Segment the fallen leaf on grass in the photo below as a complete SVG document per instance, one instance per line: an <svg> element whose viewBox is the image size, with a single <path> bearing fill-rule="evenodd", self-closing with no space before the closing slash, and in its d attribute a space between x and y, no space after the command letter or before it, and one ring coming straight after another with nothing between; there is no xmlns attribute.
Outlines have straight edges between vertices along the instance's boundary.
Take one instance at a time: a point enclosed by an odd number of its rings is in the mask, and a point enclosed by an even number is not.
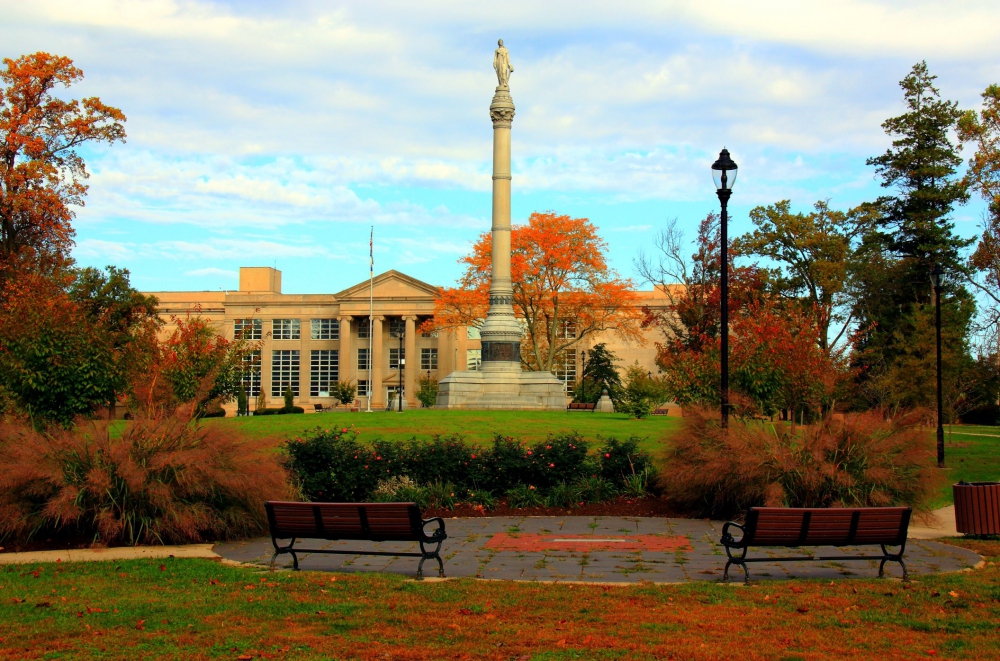
<svg viewBox="0 0 1000 661"><path fill-rule="evenodd" d="M237 657L237 661L250 661L254 658L253 655L248 654L244 654Z"/></svg>
<svg viewBox="0 0 1000 661"><path fill-rule="evenodd" d="M950 597L957 598L960 596L958 592L954 591L950 591L951 592L948 593Z"/></svg>
<svg viewBox="0 0 1000 661"><path fill-rule="evenodd" d="M803 589L798 587L793 586L790 588L793 593L800 594L804 592L804 590Z"/></svg>
<svg viewBox="0 0 1000 661"><path fill-rule="evenodd" d="M795 610L800 613L806 613L810 610L808 608L804 607L799 607Z"/></svg>
<svg viewBox="0 0 1000 661"><path fill-rule="evenodd" d="M135 629L138 630L144 630L144 624L145 620L143 619L136 624Z"/></svg>
<svg viewBox="0 0 1000 661"><path fill-rule="evenodd" d="M37 608L46 608L51 606L50 602L44 601L46 602L39 602L35 604L36 609Z"/></svg>

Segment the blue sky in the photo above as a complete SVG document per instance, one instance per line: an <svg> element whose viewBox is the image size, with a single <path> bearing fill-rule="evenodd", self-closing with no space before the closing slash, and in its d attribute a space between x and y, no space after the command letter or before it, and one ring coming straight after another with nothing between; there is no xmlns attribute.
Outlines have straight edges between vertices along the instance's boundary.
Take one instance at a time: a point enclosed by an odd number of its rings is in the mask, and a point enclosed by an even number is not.
<svg viewBox="0 0 1000 661"><path fill-rule="evenodd" d="M281 2L0 0L0 38L4 58L41 50L71 57L87 77L70 95L97 95L127 113L128 143L87 150L90 190L86 207L78 210L76 259L83 265L117 264L131 270L134 284L143 290L233 289L239 266L273 265L282 270L286 293L332 293L366 278L368 229L375 225L376 272L394 268L436 285L451 285L462 271L456 261L490 224L491 125L487 111L496 81L491 64L497 37L505 39L514 67L510 89L517 108L513 129L513 216L520 223L533 211L552 210L593 219L610 246L611 263L625 276L634 276L633 259L670 217L693 231L698 220L717 206L708 166L726 145L741 168L731 207L736 232L747 230L749 208L789 198L801 210L822 198L843 209L880 193L865 160L889 146L880 122L903 111L898 82L917 60L926 59L944 96L976 109L983 88L1000 80L1000 44L994 37L1000 9L997 2L668 2ZM983 206L977 201L954 213L961 234L975 235Z"/></svg>

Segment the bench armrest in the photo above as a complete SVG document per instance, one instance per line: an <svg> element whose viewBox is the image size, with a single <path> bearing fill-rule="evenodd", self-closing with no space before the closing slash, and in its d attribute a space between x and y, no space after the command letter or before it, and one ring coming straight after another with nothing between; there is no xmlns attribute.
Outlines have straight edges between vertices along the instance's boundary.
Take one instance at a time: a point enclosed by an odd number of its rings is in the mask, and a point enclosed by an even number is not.
<svg viewBox="0 0 1000 661"><path fill-rule="evenodd" d="M427 520L423 520L422 527L426 527L429 523L437 523L437 528L429 536L425 530L424 534L427 539L424 541L430 541L434 542L448 538L445 531L445 525L443 519L439 517L435 517Z"/></svg>
<svg viewBox="0 0 1000 661"><path fill-rule="evenodd" d="M745 538L746 531L743 525L733 522L726 522L723 528L721 542L724 546L731 547L743 547L742 543ZM739 529L742 534L739 540L735 539L730 531L730 527Z"/></svg>

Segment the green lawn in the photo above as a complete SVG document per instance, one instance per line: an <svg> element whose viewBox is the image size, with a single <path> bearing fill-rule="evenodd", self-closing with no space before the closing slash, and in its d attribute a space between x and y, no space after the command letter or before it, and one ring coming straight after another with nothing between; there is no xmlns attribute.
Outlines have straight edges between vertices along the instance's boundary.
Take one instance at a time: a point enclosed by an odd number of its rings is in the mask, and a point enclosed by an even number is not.
<svg viewBox="0 0 1000 661"><path fill-rule="evenodd" d="M876 659L885 660L927 658L996 659L1000 654L996 625L1000 618L1000 543L956 540L988 557L988 566L971 572L927 576L906 586L895 580L866 579L761 581L748 588L710 583L674 585L633 584L624 586L464 580L415 582L398 575L268 571L197 559L174 559L11 566L0 569L0 659L283 659L287 660L326 659L474 659L534 661L581 659Z"/></svg>
<svg viewBox="0 0 1000 661"><path fill-rule="evenodd" d="M1000 481L1000 427L992 426L945 426L945 460L948 477L938 497L934 502L934 508L953 503L951 485L961 480L969 482L978 481ZM929 433L934 438L935 433L932 429Z"/></svg>
<svg viewBox="0 0 1000 661"><path fill-rule="evenodd" d="M672 433L679 428L681 419L676 417L654 416L639 420L623 414L511 411L453 411L429 409L418 409L400 412L355 413L335 411L315 414L263 416L259 417L210 419L209 423L238 429L251 436L284 439L299 436L317 427L330 428L353 426L361 432L361 439L405 440L413 437L429 438L437 434L446 435L458 434L473 442L483 444L491 442L495 434L509 435L529 443L543 440L550 434L574 431L591 441L614 436L620 439L636 436L643 439L641 446L655 455L659 454Z"/></svg>

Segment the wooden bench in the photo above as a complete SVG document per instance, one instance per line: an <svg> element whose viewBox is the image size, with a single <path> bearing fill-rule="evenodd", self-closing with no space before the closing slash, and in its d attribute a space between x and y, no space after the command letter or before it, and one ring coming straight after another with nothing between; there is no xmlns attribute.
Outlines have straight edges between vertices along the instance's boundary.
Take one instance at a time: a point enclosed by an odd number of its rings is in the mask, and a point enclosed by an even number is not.
<svg viewBox="0 0 1000 661"><path fill-rule="evenodd" d="M567 411L587 411L594 412L596 404L592 403L574 403L567 404Z"/></svg>
<svg viewBox="0 0 1000 661"><path fill-rule="evenodd" d="M273 545L275 550L271 560L271 570L278 555L288 553L292 555L294 569L298 569L297 553L315 553L421 557L417 572L418 578L422 578L422 565L427 558L436 559L439 565L439 576L444 576L443 562L439 554L443 542L447 537L443 520L439 518L423 520L418 506L414 503L322 503L269 501L265 503ZM294 547L298 539L353 540L377 542L388 541L419 542L420 552L396 552L318 549ZM428 535L423 528L429 523L437 523L437 528ZM436 544L434 550L428 550L424 544ZM280 545L278 540L291 540L286 546Z"/></svg>
<svg viewBox="0 0 1000 661"><path fill-rule="evenodd" d="M891 560L899 563L903 571L903 581L909 580L907 570L902 558L912 509L907 507L838 508L790 508L756 507L750 509L744 524L729 522L724 525L721 540L728 558L725 568L723 582L729 581L729 567L734 564L741 566L745 573L745 582L749 582L748 562L761 562L814 560L818 561L881 560L878 577L883 577L885 563ZM749 547L849 546L878 544L882 550L881 556L815 556L746 558ZM743 532L737 541L730 531L733 527ZM899 546L898 552L890 553L886 546ZM733 550L742 550L740 555L734 555Z"/></svg>

